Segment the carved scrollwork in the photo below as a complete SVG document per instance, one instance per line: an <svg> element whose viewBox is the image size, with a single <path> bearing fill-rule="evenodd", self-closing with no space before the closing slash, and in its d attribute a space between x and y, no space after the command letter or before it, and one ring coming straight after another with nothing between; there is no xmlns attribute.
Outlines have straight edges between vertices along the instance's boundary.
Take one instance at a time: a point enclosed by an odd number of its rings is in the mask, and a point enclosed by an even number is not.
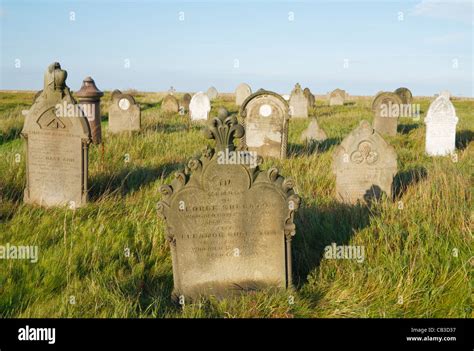
<svg viewBox="0 0 474 351"><path fill-rule="evenodd" d="M200 160L196 158L195 158L188 160L188 166L191 171L191 172L195 172L200 170L202 168L202 164Z"/></svg>
<svg viewBox="0 0 474 351"><path fill-rule="evenodd" d="M173 192L173 188L169 185L161 185L159 189L160 193L165 196L171 196Z"/></svg>
<svg viewBox="0 0 474 351"><path fill-rule="evenodd" d="M271 182L275 182L277 179L279 175L279 170L275 167L271 167L267 172L268 177Z"/></svg>

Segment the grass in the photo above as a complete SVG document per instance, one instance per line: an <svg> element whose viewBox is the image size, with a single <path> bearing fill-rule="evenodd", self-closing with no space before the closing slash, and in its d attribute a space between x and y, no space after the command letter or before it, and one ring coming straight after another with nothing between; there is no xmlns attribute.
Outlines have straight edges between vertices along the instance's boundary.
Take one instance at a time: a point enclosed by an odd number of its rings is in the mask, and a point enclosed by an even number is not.
<svg viewBox="0 0 474 351"><path fill-rule="evenodd" d="M363 119L372 120L371 98L357 97L352 105L330 107L320 99L312 112L328 136L328 140L315 149L301 144L298 138L310 120L292 120L289 129L289 157L285 160L265 160L262 169L277 165L283 175L294 178L303 204L296 217L297 231L293 244L294 290L278 292L257 292L226 300L206 299L182 307L174 305L170 298L173 283L170 253L164 237L165 223L157 216L156 203L160 200L159 185L170 182L175 171L210 142L203 137L198 126L189 125L181 115L161 115L159 107L162 94L136 93L136 99L142 106L142 132L131 135L107 135L107 106L111 100L108 92L102 100L104 148L91 145L89 167L90 202L86 207L73 211L61 208L46 209L24 204L21 199L25 181L24 142L19 135L23 122L21 111L31 104L34 93L0 93L0 245L39 245L39 261L35 264L22 260L0 260L0 317L346 317L472 317L472 230L473 209L471 197L474 148L471 142L474 129L474 102L470 100L453 100L459 119L457 130L457 163L449 157L431 158L424 154L425 127L422 120L401 119L398 136L385 138L397 150L399 172L394 180L395 198L369 207L344 205L335 201L335 178L331 171L332 154L336 146ZM333 243L364 246L366 259L362 264L352 260L330 260L322 258L324 247ZM227 96L213 103L213 114L218 106L226 106L232 113L239 110ZM418 98L424 118L430 102L427 98Z"/></svg>

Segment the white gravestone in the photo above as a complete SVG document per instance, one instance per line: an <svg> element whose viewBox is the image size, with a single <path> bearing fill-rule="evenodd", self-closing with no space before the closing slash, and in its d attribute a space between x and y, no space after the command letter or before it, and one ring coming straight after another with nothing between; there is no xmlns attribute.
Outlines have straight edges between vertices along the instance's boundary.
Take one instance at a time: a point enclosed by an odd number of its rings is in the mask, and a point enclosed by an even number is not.
<svg viewBox="0 0 474 351"><path fill-rule="evenodd" d="M455 151L455 147L456 127L458 120L454 106L446 95L439 95L431 104L425 119L426 129L426 153L430 156L442 156L450 154Z"/></svg>
<svg viewBox="0 0 474 351"><path fill-rule="evenodd" d="M210 99L206 94L202 92L198 92L193 96L189 105L189 108L191 120L207 120L211 108Z"/></svg>

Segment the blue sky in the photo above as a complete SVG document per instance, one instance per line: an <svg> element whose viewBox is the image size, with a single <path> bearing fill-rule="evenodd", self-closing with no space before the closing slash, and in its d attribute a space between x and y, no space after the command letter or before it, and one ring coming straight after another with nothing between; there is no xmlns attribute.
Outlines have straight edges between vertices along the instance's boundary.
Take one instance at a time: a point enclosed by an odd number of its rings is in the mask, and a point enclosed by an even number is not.
<svg viewBox="0 0 474 351"><path fill-rule="evenodd" d="M373 95L381 90L392 90L405 85L416 95L432 95L446 88L456 95L473 97L473 6L471 1L188 1L50 1L2 0L0 4L0 68L0 89L21 89L38 90L42 88L43 72L51 62L58 61L68 72L68 86L76 92L85 76L92 76L101 90L132 89L148 91L166 91L172 86L179 91L205 90L213 84L219 91L232 92L240 82L247 82L255 90L262 88L288 94L297 81L318 95L339 87L354 95Z"/></svg>

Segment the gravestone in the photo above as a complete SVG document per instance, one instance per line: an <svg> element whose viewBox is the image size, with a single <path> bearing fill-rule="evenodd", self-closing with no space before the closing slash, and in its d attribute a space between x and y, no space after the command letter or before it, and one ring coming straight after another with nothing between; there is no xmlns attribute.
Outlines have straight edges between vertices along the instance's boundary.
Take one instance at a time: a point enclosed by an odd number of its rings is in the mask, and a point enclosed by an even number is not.
<svg viewBox="0 0 474 351"><path fill-rule="evenodd" d="M26 185L24 193L24 199L25 203L35 204L47 207L68 205L72 209L83 206L87 201L88 155L88 149L91 138L89 124L81 108L76 102L66 84L67 72L61 69L60 63L52 63L44 74L44 88L31 107L25 118L22 134L26 141Z"/></svg>
<svg viewBox="0 0 474 351"><path fill-rule="evenodd" d="M191 120L208 120L208 115L211 109L210 99L207 95L202 92L197 92L199 93L194 94L190 102L189 108Z"/></svg>
<svg viewBox="0 0 474 351"><path fill-rule="evenodd" d="M164 97L161 104L161 108L162 112L167 113L178 113L179 111L179 103L175 96L171 94L168 94L168 95Z"/></svg>
<svg viewBox="0 0 474 351"><path fill-rule="evenodd" d="M344 90L338 89L334 89L329 95L329 105L332 106L339 106L344 105L345 100L346 96L346 92Z"/></svg>
<svg viewBox="0 0 474 351"><path fill-rule="evenodd" d="M109 108L109 127L108 129L110 133L116 133L136 131L140 131L141 127L141 113L139 105L135 103L135 99L131 95L127 94L115 93L113 96L112 102Z"/></svg>
<svg viewBox="0 0 474 351"><path fill-rule="evenodd" d="M101 120L100 105L100 99L105 94L96 87L94 80L90 77L86 77L83 81L83 83L79 91L75 94L78 98L79 102L83 109L83 111L88 120L91 131L92 139L93 144L100 144L102 140Z"/></svg>
<svg viewBox="0 0 474 351"><path fill-rule="evenodd" d="M290 111L290 116L293 118L308 118L308 101L305 96L303 91L299 83L297 83L291 93L289 101Z"/></svg>
<svg viewBox="0 0 474 351"><path fill-rule="evenodd" d="M117 98L119 94L120 95L123 93L120 90L116 89L113 91L112 91L111 95L111 99L113 100Z"/></svg>
<svg viewBox="0 0 474 351"><path fill-rule="evenodd" d="M398 95L402 101L403 104L410 104L412 103L412 99L413 97L411 92L408 88L402 87L400 87L393 92Z"/></svg>
<svg viewBox="0 0 474 351"><path fill-rule="evenodd" d="M310 89L306 87L303 91L304 95L307 100L308 106L308 108L310 108L314 107L315 103L315 98L313 94L311 93Z"/></svg>
<svg viewBox="0 0 474 351"><path fill-rule="evenodd" d="M440 92L438 96L445 96L447 99L451 99L451 95L450 91L446 90L444 90Z"/></svg>
<svg viewBox="0 0 474 351"><path fill-rule="evenodd" d="M241 106L242 104L248 96L250 96L252 93L251 87L247 84L246 83L242 83L240 84L239 84L235 91L236 103L237 106Z"/></svg>
<svg viewBox="0 0 474 351"><path fill-rule="evenodd" d="M291 242L296 230L293 220L300 201L294 190L294 182L281 176L275 167L263 172L257 165L251 166L245 162L232 162L232 157L248 155L247 151L237 151L232 140L244 136L244 129L234 116L212 118L204 136L217 142L215 150L209 147L198 157L191 159L183 172L178 172L170 185L164 185L160 188L163 198L158 204L158 210L167 223L166 238L170 245L172 259L174 286L172 297L182 303L204 296L226 297L263 289L284 289L292 286Z"/></svg>
<svg viewBox="0 0 474 351"><path fill-rule="evenodd" d="M285 101L289 101L290 99L290 95L288 94L283 94L285 95L281 95L284 99Z"/></svg>
<svg viewBox="0 0 474 351"><path fill-rule="evenodd" d="M373 125L375 130L382 135L395 136L397 132L398 118L402 109L402 105L403 103L401 99L397 94L390 92L381 92L376 95L373 101L372 105L372 109L375 115L374 118L374 123Z"/></svg>
<svg viewBox="0 0 474 351"><path fill-rule="evenodd" d="M245 100L240 109L240 115L244 122L245 128L245 137L242 141L243 145L247 147L249 151L255 151L259 155L263 157L286 158L288 133L289 108L287 103L279 94L261 89L250 96Z"/></svg>
<svg viewBox="0 0 474 351"><path fill-rule="evenodd" d="M348 135L336 149L333 155L333 170L336 176L336 190L337 196L342 202L354 204L359 201L367 203L375 199L380 199L384 192L390 199L392 195L392 186L393 178L397 172L397 156L394 148L387 143L380 134L373 129L369 122L364 120L359 126Z"/></svg>
<svg viewBox="0 0 474 351"><path fill-rule="evenodd" d="M190 94L186 93L187 94L184 94L180 102L180 111L182 111L184 113L189 111L189 108L190 102L192 98Z"/></svg>
<svg viewBox="0 0 474 351"><path fill-rule="evenodd" d="M218 95L218 92L216 88L215 87L211 87L207 90L206 94L209 98L211 102L212 101L216 99Z"/></svg>
<svg viewBox="0 0 474 351"><path fill-rule="evenodd" d="M310 123L307 128L302 133L301 138L300 136L300 141L308 143L315 141L320 142L324 141L328 138L325 132L319 126L316 119L312 119Z"/></svg>
<svg viewBox="0 0 474 351"><path fill-rule="evenodd" d="M426 125L426 153L430 156L443 156L454 153L455 149L456 127L458 120L455 109L449 98L444 95L440 95L431 103L424 121Z"/></svg>

